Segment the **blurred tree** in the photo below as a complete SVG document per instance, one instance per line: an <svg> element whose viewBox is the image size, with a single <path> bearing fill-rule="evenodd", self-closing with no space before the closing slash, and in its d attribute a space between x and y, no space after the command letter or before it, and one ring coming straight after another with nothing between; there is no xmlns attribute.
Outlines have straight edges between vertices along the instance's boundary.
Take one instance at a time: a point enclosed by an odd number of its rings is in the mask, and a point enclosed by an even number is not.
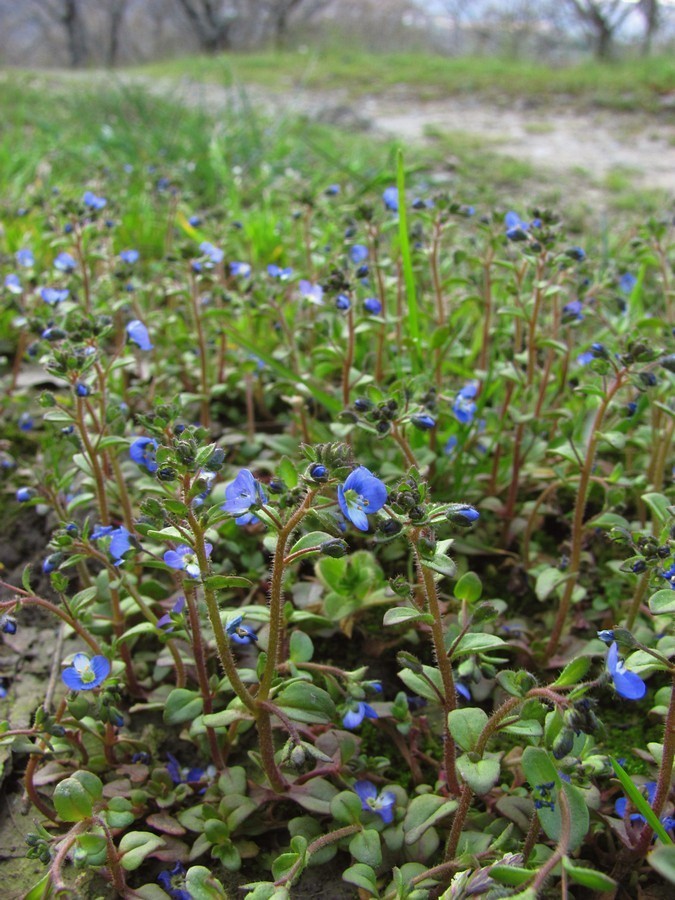
<svg viewBox="0 0 675 900"><path fill-rule="evenodd" d="M184 12L199 43L201 49L207 53L212 54L225 50L231 49L233 41L233 30L239 19L246 14L257 13L258 0L202 0L178 0L179 5Z"/></svg>
<svg viewBox="0 0 675 900"><path fill-rule="evenodd" d="M302 13L304 22L332 4L334 0L266 0L265 4L267 17L275 47L280 48L285 44L287 38L290 19L296 13Z"/></svg>
<svg viewBox="0 0 675 900"><path fill-rule="evenodd" d="M574 10L578 18L591 36L593 43L593 47L596 58L603 60L611 57L616 34L626 19L634 11L634 6L621 0L566 0L567 4Z"/></svg>
<svg viewBox="0 0 675 900"><path fill-rule="evenodd" d="M89 54L88 47L88 35L84 19L81 0L28 0L42 18L64 30L66 38L70 65L75 68L82 66L88 61Z"/></svg>
<svg viewBox="0 0 675 900"><path fill-rule="evenodd" d="M661 23L661 10L659 0L639 0L637 7L644 19L645 27L642 45L642 54L647 55L651 52L653 40L658 30Z"/></svg>
<svg viewBox="0 0 675 900"><path fill-rule="evenodd" d="M128 0L105 0L105 6L108 18L107 24L108 34L108 40L106 50L106 64L111 67L115 66L117 62L120 49L120 42L123 20L128 4Z"/></svg>

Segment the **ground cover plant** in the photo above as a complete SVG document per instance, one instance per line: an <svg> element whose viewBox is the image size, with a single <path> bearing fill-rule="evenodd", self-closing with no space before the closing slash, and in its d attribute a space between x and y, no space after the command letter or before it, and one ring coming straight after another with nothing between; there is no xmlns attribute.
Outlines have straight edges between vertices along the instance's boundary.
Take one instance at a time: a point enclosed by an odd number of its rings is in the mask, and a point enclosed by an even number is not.
<svg viewBox="0 0 675 900"><path fill-rule="evenodd" d="M674 651L673 380L675 376L672 209L640 222L617 221L601 235L569 228L563 212L491 198L467 181L441 192L416 158L304 124L232 116L218 124L139 93L41 96L21 81L7 84L3 103L32 106L0 147L8 175L2 202L2 508L8 539L27 528L35 535L32 558L2 572L0 684L6 707L0 749L22 777L34 819L25 850L45 867L27 896L300 898L314 870L330 896L391 898L585 896L675 881L671 781L675 748ZM28 723L16 723L21 633L36 621L56 623L59 633L41 651L55 663Z"/></svg>

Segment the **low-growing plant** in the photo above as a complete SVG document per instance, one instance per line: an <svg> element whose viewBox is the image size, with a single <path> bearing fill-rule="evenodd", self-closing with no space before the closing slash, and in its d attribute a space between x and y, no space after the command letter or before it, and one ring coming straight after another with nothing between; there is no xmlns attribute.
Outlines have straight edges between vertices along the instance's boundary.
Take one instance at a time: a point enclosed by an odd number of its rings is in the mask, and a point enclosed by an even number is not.
<svg viewBox="0 0 675 900"><path fill-rule="evenodd" d="M397 165L367 188L346 178L321 184L297 171L277 171L256 202L222 160L219 170L234 209L203 208L195 180L183 191L179 159L151 172L115 168L85 173L14 213L2 239L5 350L2 465L6 506L19 522L45 518L52 532L39 564L2 580L1 627L8 641L40 609L60 624L60 689L40 700L29 728L3 722L0 744L25 760L24 785L38 820L27 851L45 864L45 875L27 897L80 896L93 872L123 897L214 899L239 888L251 900L296 896L308 868L328 865L361 898L535 897L580 887L602 893L652 877L675 881L671 784L675 741L673 443L673 251L667 215L616 235L606 251L568 239L563 219L552 210L473 209L467 199L431 191L398 155ZM658 722L657 739L632 748L601 721L618 704L626 720ZM145 208L162 240L135 245Z"/></svg>

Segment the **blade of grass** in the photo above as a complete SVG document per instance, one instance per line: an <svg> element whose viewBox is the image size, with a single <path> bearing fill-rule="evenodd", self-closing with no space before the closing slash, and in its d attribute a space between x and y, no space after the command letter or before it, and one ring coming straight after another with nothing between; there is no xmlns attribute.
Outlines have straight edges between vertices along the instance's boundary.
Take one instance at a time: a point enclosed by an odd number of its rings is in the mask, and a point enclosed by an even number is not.
<svg viewBox="0 0 675 900"><path fill-rule="evenodd" d="M399 227L399 237L406 292L408 313L407 320L409 336L412 344L411 367L413 376L418 374L421 368L419 341L419 320L417 300L408 233L405 191L405 172L402 151L399 147L397 154L397 176Z"/></svg>
<svg viewBox="0 0 675 900"><path fill-rule="evenodd" d="M613 768L628 797L635 807L637 811L646 821L665 845L673 845L673 842L660 821L651 808L648 802L642 795L637 788L630 777L617 761L617 760L610 756L609 758Z"/></svg>

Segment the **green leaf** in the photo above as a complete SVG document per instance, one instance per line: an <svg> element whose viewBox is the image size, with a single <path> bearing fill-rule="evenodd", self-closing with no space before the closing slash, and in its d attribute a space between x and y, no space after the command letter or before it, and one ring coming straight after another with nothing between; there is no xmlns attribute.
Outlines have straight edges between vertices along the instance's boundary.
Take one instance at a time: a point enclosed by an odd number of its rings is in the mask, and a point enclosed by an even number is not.
<svg viewBox="0 0 675 900"><path fill-rule="evenodd" d="M428 829L455 811L458 805L456 800L447 800L434 794L424 794L413 798L410 802L405 814L403 825L403 831L405 835L405 844L411 845L417 842Z"/></svg>
<svg viewBox="0 0 675 900"><path fill-rule="evenodd" d="M375 872L370 866L362 863L356 863L344 871L342 875L342 880L346 882L354 885L358 888L366 891L374 897L378 897L377 880Z"/></svg>
<svg viewBox="0 0 675 900"><path fill-rule="evenodd" d="M79 771L58 783L54 791L53 798L54 805L59 816L64 822L78 822L91 817L93 810L93 803L101 799L103 784L97 776L85 771Z"/></svg>
<svg viewBox="0 0 675 900"><path fill-rule="evenodd" d="M432 615L422 612L417 609L409 607L396 607L386 611L383 620L383 624L385 627L415 622L423 622L427 624L433 624L434 620Z"/></svg>
<svg viewBox="0 0 675 900"><path fill-rule="evenodd" d="M451 659L455 659L461 656L471 655L497 649L503 649L508 647L505 641L501 638L495 635L471 632L464 635L460 640L452 652Z"/></svg>
<svg viewBox="0 0 675 900"><path fill-rule="evenodd" d="M24 895L23 900L48 900L52 893L51 888L51 872L49 872L42 878Z"/></svg>
<svg viewBox="0 0 675 900"><path fill-rule="evenodd" d="M566 665L561 673L551 686L554 687L565 687L578 684L584 678L590 667L591 658L582 656L576 658Z"/></svg>
<svg viewBox="0 0 675 900"><path fill-rule="evenodd" d="M640 792L630 777L617 760L610 756L609 760L626 794L633 804L638 812L652 828L664 845L672 846L673 842L646 799Z"/></svg>
<svg viewBox="0 0 675 900"><path fill-rule="evenodd" d="M565 856L562 861L564 868L572 880L579 884L592 890L600 892L608 891L612 891L617 888L617 883L610 877L592 869L575 865Z"/></svg>
<svg viewBox="0 0 675 900"><path fill-rule="evenodd" d="M233 588L249 588L253 583L248 579L242 576L226 575L213 575L204 579L203 583L205 587L214 590L221 590Z"/></svg>
<svg viewBox="0 0 675 900"><path fill-rule="evenodd" d="M423 566L436 572L444 576L452 578L456 573L456 564L451 558L441 553L437 553L430 559L421 559L420 561Z"/></svg>
<svg viewBox="0 0 675 900"><path fill-rule="evenodd" d="M405 669L399 672L398 676L413 693L423 698L438 704L440 697L443 697L443 686L440 671L434 667L423 665L422 670L426 678L425 678L409 669ZM438 689L438 693L433 689L432 684Z"/></svg>
<svg viewBox="0 0 675 900"><path fill-rule="evenodd" d="M535 593L538 599L543 602L561 585L571 577L569 573L563 573L556 567L548 567L538 574L535 585Z"/></svg>
<svg viewBox="0 0 675 900"><path fill-rule="evenodd" d="M654 615L665 614L671 614L675 613L675 591L670 588L666 588L657 591L649 598L649 608Z"/></svg>
<svg viewBox="0 0 675 900"><path fill-rule="evenodd" d="M312 548L319 548L321 544L327 541L333 540L333 536L327 532L319 531L313 531L304 535L291 547L289 555Z"/></svg>
<svg viewBox="0 0 675 900"><path fill-rule="evenodd" d="M475 573L468 571L459 579L454 588L454 597L461 601L465 601L470 604L477 602L480 598L482 593L482 583L479 577Z"/></svg>
<svg viewBox="0 0 675 900"><path fill-rule="evenodd" d="M149 832L133 831L124 835L119 843L120 863L126 871L134 871L141 866L146 857L165 844L164 839L157 835Z"/></svg>
<svg viewBox="0 0 675 900"><path fill-rule="evenodd" d="M327 692L311 683L303 682L295 682L285 688L274 698L274 702L284 710L291 719L309 724L330 724L336 716L335 704Z"/></svg>
<svg viewBox="0 0 675 900"><path fill-rule="evenodd" d="M512 866L501 864L497 864L490 867L489 871L490 877L501 884L512 886L518 886L533 878L536 873L532 870L516 866Z"/></svg>
<svg viewBox="0 0 675 900"><path fill-rule="evenodd" d="M671 846L657 846L647 857L648 863L664 878L670 883L675 884L675 847Z"/></svg>
<svg viewBox="0 0 675 900"><path fill-rule="evenodd" d="M642 495L642 500L650 509L659 525L664 525L671 517L670 510L670 503L667 497L661 493L653 492L649 492Z"/></svg>
<svg viewBox="0 0 675 900"><path fill-rule="evenodd" d="M475 761L471 759L467 753L457 758L457 769L462 778L476 794L481 795L486 794L499 781L500 771L500 764L498 758L485 758Z"/></svg>
<svg viewBox="0 0 675 900"><path fill-rule="evenodd" d="M360 821L362 810L362 804L360 799L356 793L352 791L342 791L332 798L330 802L330 814L339 822L346 825L354 824Z"/></svg>
<svg viewBox="0 0 675 900"><path fill-rule="evenodd" d="M209 869L203 866L191 866L186 873L185 882L186 889L192 900L227 900L228 895L220 881L217 879Z"/></svg>
<svg viewBox="0 0 675 900"><path fill-rule="evenodd" d="M163 719L165 723L173 725L194 720L197 716L201 714L203 707L203 699L198 692L182 688L175 688L168 695L164 709Z"/></svg>
<svg viewBox="0 0 675 900"><path fill-rule="evenodd" d="M289 652L290 658L294 663L308 662L312 659L314 652L314 646L310 637L302 631L296 630L291 633Z"/></svg>
<svg viewBox="0 0 675 900"><path fill-rule="evenodd" d="M280 461L277 470L279 476L286 486L291 489L296 487L299 482L298 473L295 466L287 456L283 456Z"/></svg>
<svg viewBox="0 0 675 900"><path fill-rule="evenodd" d="M482 709L469 707L451 711L448 715L448 726L452 736L461 749L468 752L473 751L482 732L488 721L488 716Z"/></svg>
<svg viewBox="0 0 675 900"><path fill-rule="evenodd" d="M349 850L353 857L359 862L372 867L378 867L382 861L382 854L379 833L373 829L366 829L355 834L349 843Z"/></svg>

